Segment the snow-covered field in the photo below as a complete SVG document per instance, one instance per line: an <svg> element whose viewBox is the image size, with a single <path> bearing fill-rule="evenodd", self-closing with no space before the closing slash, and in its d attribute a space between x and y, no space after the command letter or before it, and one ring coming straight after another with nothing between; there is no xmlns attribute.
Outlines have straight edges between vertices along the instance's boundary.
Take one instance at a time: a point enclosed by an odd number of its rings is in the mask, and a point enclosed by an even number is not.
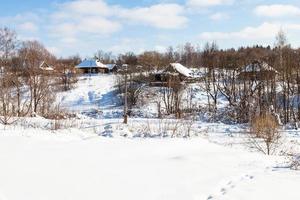
<svg viewBox="0 0 300 200"><path fill-rule="evenodd" d="M268 157L261 154L248 152L211 143L202 138L184 139L133 139L96 137L60 136L45 133L44 137L40 136L23 136L16 134L0 134L0 200L17 200L21 199L40 200L83 200L103 199L110 200L118 199L129 200L160 200L165 199L180 200L185 199L189 200L222 199L238 200L269 199L291 199L296 200L300 198L299 186L300 180L300 173L289 169L281 168L280 159L276 157Z"/></svg>
<svg viewBox="0 0 300 200"><path fill-rule="evenodd" d="M114 75L102 75L90 77L81 77L75 89L59 95L58 100L63 108L79 113L84 113L79 118L62 122L68 128L60 130L51 130L51 122L45 119L39 118L23 119L13 126L0 127L0 200L109 200L206 200L210 199L229 200L300 200L300 172L291 170L284 156L266 156L244 145L246 141L241 133L245 127L236 125L227 125L220 123L206 123L199 121L193 123L191 128L192 136L185 138L186 122L178 125L174 120L166 121L151 119L130 119L127 126L121 124L122 120L118 117L111 119L114 113L118 113L122 111L114 92ZM286 134L286 140L299 147L299 132L295 131ZM180 127L176 138L158 134L160 128L167 133L174 131L174 124ZM85 114L93 110L98 110L105 113L101 118L88 118Z"/></svg>

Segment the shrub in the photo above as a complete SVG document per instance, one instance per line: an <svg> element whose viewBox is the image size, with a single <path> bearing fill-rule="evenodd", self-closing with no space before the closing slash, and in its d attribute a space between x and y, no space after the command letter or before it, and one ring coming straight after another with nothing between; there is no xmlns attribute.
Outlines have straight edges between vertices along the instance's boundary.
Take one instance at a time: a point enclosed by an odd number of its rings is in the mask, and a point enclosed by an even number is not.
<svg viewBox="0 0 300 200"><path fill-rule="evenodd" d="M261 116L253 118L251 125L251 137L250 135L251 140L251 144L258 150L268 155L273 154L277 148L278 147L281 136L280 132L278 131L279 127L279 125L277 122L275 117L269 114L266 114Z"/></svg>

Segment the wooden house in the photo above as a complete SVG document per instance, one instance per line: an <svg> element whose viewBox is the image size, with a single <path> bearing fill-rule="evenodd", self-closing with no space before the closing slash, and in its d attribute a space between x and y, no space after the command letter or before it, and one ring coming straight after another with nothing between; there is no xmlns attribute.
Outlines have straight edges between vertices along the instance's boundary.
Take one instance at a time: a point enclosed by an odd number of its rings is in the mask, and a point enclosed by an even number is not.
<svg viewBox="0 0 300 200"><path fill-rule="evenodd" d="M50 76L54 75L56 71L55 70L53 66L48 64L46 61L42 61L44 62L40 62L42 63L40 64L37 72L44 75Z"/></svg>
<svg viewBox="0 0 300 200"><path fill-rule="evenodd" d="M267 80L271 80L275 79L278 74L279 74L277 70L276 70L265 62L261 61L253 61L252 63L239 69L238 70L238 79L243 80L253 80L251 81L257 80L262 81Z"/></svg>
<svg viewBox="0 0 300 200"><path fill-rule="evenodd" d="M178 82L189 81L195 78L192 71L179 63L171 63L164 69L156 72L152 74L151 81L151 85L154 86L168 85L170 81L175 82L173 81Z"/></svg>
<svg viewBox="0 0 300 200"><path fill-rule="evenodd" d="M98 60L91 60L85 59L85 60L80 63L80 64L75 67L77 71L78 71L82 73L88 74L103 73L109 73L110 70L109 70L108 66L105 65Z"/></svg>
<svg viewBox="0 0 300 200"><path fill-rule="evenodd" d="M39 68L40 70L45 71L51 72L52 71L53 72L54 71L54 67L48 64L48 63L44 61L40 64Z"/></svg>
<svg viewBox="0 0 300 200"><path fill-rule="evenodd" d="M120 66L116 64L106 64L107 68L108 66L109 72L113 73L111 72L117 72L120 68Z"/></svg>

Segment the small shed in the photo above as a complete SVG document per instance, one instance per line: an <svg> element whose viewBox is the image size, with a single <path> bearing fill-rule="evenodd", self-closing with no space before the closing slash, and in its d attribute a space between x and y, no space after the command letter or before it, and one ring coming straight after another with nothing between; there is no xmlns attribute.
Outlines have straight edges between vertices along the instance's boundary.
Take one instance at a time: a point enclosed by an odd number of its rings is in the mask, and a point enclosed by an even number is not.
<svg viewBox="0 0 300 200"><path fill-rule="evenodd" d="M93 73L109 73L109 69L107 65L105 65L98 60L90 60L86 59L79 64L80 65L75 66L76 69L81 72L86 74Z"/></svg>

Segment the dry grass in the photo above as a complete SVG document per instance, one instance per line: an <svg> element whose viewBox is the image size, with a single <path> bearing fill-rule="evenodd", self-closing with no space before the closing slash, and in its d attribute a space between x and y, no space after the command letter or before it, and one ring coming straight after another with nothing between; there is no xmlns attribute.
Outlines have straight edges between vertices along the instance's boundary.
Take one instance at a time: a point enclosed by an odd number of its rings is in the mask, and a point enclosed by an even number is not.
<svg viewBox="0 0 300 200"><path fill-rule="evenodd" d="M259 116L254 118L251 123L251 137L250 135L251 140L251 144L258 150L268 155L273 154L278 146L281 135L279 131L278 132L279 126L277 122L275 117L269 114L264 114L266 115Z"/></svg>

